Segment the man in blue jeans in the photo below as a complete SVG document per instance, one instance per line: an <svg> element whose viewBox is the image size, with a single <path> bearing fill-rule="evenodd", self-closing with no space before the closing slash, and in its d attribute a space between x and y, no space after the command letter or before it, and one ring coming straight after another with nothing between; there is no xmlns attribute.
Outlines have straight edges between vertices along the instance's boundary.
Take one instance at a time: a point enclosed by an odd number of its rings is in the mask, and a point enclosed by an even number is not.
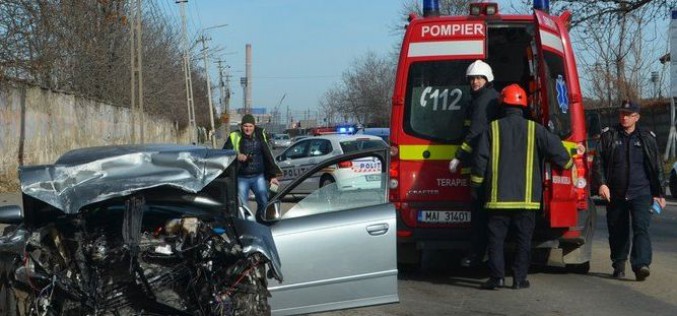
<svg viewBox="0 0 677 316"><path fill-rule="evenodd" d="M237 160L239 161L238 176L238 192L240 200L245 204L248 200L248 195L250 190L254 192L255 197L257 204L256 216L258 221L265 219L265 208L268 202L268 191L269 183L276 186L279 185L277 177L282 175L281 170L276 164L266 138L265 131L261 128L255 126L255 119L250 113L243 116L241 123L241 130L231 132L223 148L237 151Z"/></svg>
<svg viewBox="0 0 677 316"><path fill-rule="evenodd" d="M607 221L612 265L614 278L621 279L625 277L625 268L628 255L630 253L630 262L637 281L644 281L650 274L649 268L652 258L652 250L649 229L652 214L650 210L654 201L665 208L665 202L662 184L663 174L655 134L648 130L637 126L640 116L640 106L634 102L626 101L619 107L619 125L603 129L593 166L593 174L600 185L598 194L607 202ZM632 227L632 247L630 247L630 227Z"/></svg>

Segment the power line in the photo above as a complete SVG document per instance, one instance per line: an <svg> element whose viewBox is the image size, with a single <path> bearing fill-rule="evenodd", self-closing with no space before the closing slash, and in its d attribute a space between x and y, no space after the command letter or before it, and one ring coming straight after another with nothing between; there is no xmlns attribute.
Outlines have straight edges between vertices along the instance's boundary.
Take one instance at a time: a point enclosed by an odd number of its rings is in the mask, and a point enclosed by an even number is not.
<svg viewBox="0 0 677 316"><path fill-rule="evenodd" d="M310 75L308 76L253 76L253 78L260 79L306 79L325 78L337 78L341 76L335 75Z"/></svg>

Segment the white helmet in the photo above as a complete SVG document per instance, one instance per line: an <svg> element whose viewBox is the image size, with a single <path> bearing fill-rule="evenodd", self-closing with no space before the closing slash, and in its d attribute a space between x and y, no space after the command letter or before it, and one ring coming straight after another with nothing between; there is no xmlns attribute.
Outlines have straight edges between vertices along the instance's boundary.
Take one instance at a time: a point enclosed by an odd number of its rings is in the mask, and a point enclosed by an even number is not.
<svg viewBox="0 0 677 316"><path fill-rule="evenodd" d="M471 63L468 67L466 71L466 77L471 76L484 76L488 82L493 82L494 78L491 67L486 63L480 60L476 60L475 62Z"/></svg>

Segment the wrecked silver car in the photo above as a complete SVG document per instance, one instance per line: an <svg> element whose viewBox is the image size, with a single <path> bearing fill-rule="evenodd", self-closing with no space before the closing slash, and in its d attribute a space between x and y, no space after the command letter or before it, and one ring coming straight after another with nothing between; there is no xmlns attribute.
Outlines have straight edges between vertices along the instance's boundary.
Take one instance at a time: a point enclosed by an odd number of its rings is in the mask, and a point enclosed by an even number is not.
<svg viewBox="0 0 677 316"><path fill-rule="evenodd" d="M267 274L281 282L280 262L269 228L253 221L238 204L237 195L235 152L177 145L140 145L89 148L67 152L52 165L22 167L20 171L23 206L4 206L0 208L0 223L8 225L0 239L0 315L16 316L35 315L269 315L271 310L268 303Z"/></svg>

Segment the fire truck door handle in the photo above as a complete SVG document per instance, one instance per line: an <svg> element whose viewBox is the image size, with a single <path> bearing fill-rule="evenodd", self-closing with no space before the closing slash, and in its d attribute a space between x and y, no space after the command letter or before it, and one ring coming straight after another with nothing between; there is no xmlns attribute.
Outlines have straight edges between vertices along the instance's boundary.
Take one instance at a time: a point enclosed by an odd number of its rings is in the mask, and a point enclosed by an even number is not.
<svg viewBox="0 0 677 316"><path fill-rule="evenodd" d="M386 223L379 223L381 224L376 224L367 226L366 229L369 234L373 236L377 236L386 234L390 226Z"/></svg>

